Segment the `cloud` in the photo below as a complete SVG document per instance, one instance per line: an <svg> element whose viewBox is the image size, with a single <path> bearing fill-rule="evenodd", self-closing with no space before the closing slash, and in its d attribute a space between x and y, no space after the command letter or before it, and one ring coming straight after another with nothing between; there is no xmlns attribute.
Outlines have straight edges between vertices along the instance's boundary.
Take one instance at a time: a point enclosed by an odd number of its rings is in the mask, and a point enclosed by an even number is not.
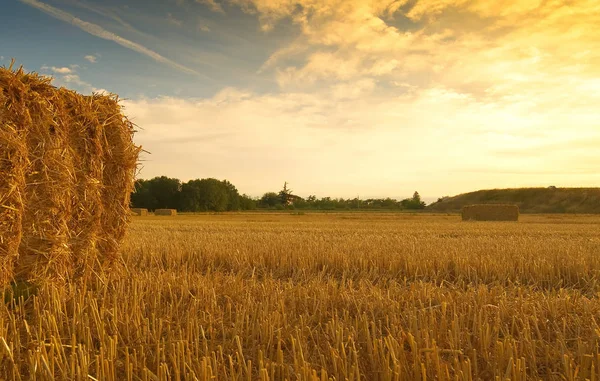
<svg viewBox="0 0 600 381"><path fill-rule="evenodd" d="M127 29L128 31L133 32L140 34L144 34L139 31L130 24L124 21L119 15L119 14L108 7L103 7L96 4L89 3L85 1L79 0L70 1L70 5L74 5L105 17L110 19L116 22ZM126 9L130 8L126 5L124 5L125 10Z"/></svg>
<svg viewBox="0 0 600 381"><path fill-rule="evenodd" d="M73 72L73 71L71 68L67 67L52 67L51 69L54 73L61 74L69 74Z"/></svg>
<svg viewBox="0 0 600 381"><path fill-rule="evenodd" d="M89 87L89 88L93 87L92 85L82 80L81 79L78 74L68 74L61 77L62 80L70 84L76 85L82 87Z"/></svg>
<svg viewBox="0 0 600 381"><path fill-rule="evenodd" d="M600 76L600 41L597 30L600 20L600 3L594 0L572 2L535 0L498 2L491 0L470 1L466 0L380 0L333 0L329 1L301 0L228 0L245 12L257 15L263 30L276 32L279 23L287 19L298 27L299 35L287 45L281 47L270 56L259 72L264 73L272 70L281 87L313 86L316 90L323 82L358 80L366 76L391 83L402 83L420 88L442 87L481 98L512 99L521 102L528 97L530 102L551 92L556 98L573 88L580 89ZM582 101L589 96L578 90Z"/></svg>
<svg viewBox="0 0 600 381"><path fill-rule="evenodd" d="M219 3L214 0L196 0L196 2L202 4L206 6L214 12L222 13L223 14L225 13L222 7Z"/></svg>
<svg viewBox="0 0 600 381"><path fill-rule="evenodd" d="M58 86L62 86L74 89L84 93L91 93L108 94L109 92L105 89L101 88L97 88L91 84L81 79L80 75L76 72L80 65L69 65L69 67L59 67L43 65L41 68L42 71L51 72L55 74L53 84Z"/></svg>
<svg viewBox="0 0 600 381"><path fill-rule="evenodd" d="M91 63L96 63L98 58L96 55L86 55L84 58Z"/></svg>
<svg viewBox="0 0 600 381"><path fill-rule="evenodd" d="M183 21L176 18L170 13L167 13L166 21L170 23L171 24L180 27L183 25Z"/></svg>
<svg viewBox="0 0 600 381"><path fill-rule="evenodd" d="M210 32L210 28L207 25L201 24L198 25L198 30L204 32Z"/></svg>
<svg viewBox="0 0 600 381"><path fill-rule="evenodd" d="M363 0L346 0L318 1L306 0L273 2L265 0L230 0L245 12L257 14L264 31L271 31L282 19L289 19L300 28L301 34L290 45L282 47L271 55L261 70L276 68L281 85L316 81L320 79L333 78L345 81L350 76L362 77L366 74L373 76L385 76L401 69L409 51L423 39L422 33L413 33L403 32L385 21L396 13L403 2L392 0L371 1ZM291 54L295 61L305 62L303 65L281 66Z"/></svg>
<svg viewBox="0 0 600 381"><path fill-rule="evenodd" d="M348 83L339 83L333 86L331 90L334 99L356 99L364 97L371 95L376 86L374 79L366 78L361 80L355 81Z"/></svg>
<svg viewBox="0 0 600 381"><path fill-rule="evenodd" d="M79 65L69 65L69 67L61 67L42 65L41 68L42 71L49 71L56 74L66 75L70 74L74 74L75 72L79 67Z"/></svg>
<svg viewBox="0 0 600 381"><path fill-rule="evenodd" d="M125 102L125 112L143 129L136 136L136 141L153 154L145 158L144 178L167 173L185 180L196 174L230 179L241 191L257 195L269 189L277 189L285 179L301 194L322 193L345 197L369 194L375 196L410 194L416 186L424 196L457 193L484 187L521 186L550 183L573 186L590 182L590 171L596 163L596 144L584 145L579 140L598 140L597 120L591 117L593 105L587 108L580 106L566 113L575 103L549 110L534 110L512 101L491 99L483 101L448 88L415 89L394 95L368 77L357 81L340 82L317 92L300 91L259 94L243 89L227 88L210 98L193 100L174 98L139 99ZM536 155L498 156L498 152L535 150ZM561 141L571 150L539 149ZM571 144L574 124L580 139ZM488 169L489 173L473 174ZM573 171L571 177L562 175Z"/></svg>
<svg viewBox="0 0 600 381"><path fill-rule="evenodd" d="M47 4L41 2L37 0L19 0L22 2L36 8L53 17L71 24L94 36L107 40L112 41L124 47L149 57L158 62L166 64L183 72L203 76L199 72L178 63L138 43L126 39L106 30L99 25L84 21L66 12Z"/></svg>
<svg viewBox="0 0 600 381"><path fill-rule="evenodd" d="M438 19L445 12L451 10L458 10L467 13L475 14L482 17L491 19L506 18L511 18L513 22L526 17L536 17L550 13L569 5L564 1L526 0L509 0L501 3L493 0L481 0L477 1L461 0L418 0L408 13L407 11L407 16L413 19L430 18L434 18ZM592 4L592 2L588 0L584 0L579 2L585 6Z"/></svg>
<svg viewBox="0 0 600 381"><path fill-rule="evenodd" d="M103 6L98 3L91 3L81 0L69 0L69 5L73 5L92 12L107 18L116 22L129 33L134 34L143 38L147 41L155 39L153 35L140 31L131 24L123 20L122 15L124 18L123 12L124 10L129 11L130 7L124 4L122 8L113 8L110 6ZM139 11L134 13L139 16ZM155 20L151 21L155 23Z"/></svg>

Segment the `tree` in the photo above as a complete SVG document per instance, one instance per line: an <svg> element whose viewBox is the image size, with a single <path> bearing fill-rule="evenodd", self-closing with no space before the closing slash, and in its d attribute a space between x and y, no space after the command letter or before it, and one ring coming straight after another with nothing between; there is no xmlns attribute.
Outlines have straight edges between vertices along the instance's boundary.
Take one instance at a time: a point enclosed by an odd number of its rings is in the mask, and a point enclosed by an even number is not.
<svg viewBox="0 0 600 381"><path fill-rule="evenodd" d="M230 199L231 187L225 183L213 178L191 180L182 185L181 198L181 206L183 211L198 212L214 211L221 212L229 209L230 203ZM234 191L237 195L237 190Z"/></svg>
<svg viewBox="0 0 600 381"><path fill-rule="evenodd" d="M412 202L416 203L414 204L419 204L421 203L421 199L419 193L416 191L415 191L412 198Z"/></svg>
<svg viewBox="0 0 600 381"><path fill-rule="evenodd" d="M421 199L419 193L415 191L412 198L410 199L405 199L401 201L401 205L406 209L424 209L426 205Z"/></svg>
<svg viewBox="0 0 600 381"><path fill-rule="evenodd" d="M267 192L261 197L260 201L260 205L263 207L272 208L278 206L276 205L281 205L281 200L280 195L274 192Z"/></svg>
<svg viewBox="0 0 600 381"><path fill-rule="evenodd" d="M181 184L180 180L173 178L169 178L165 176L161 176L148 180L137 180L135 186L135 190L131 197L131 203L133 207L142 208L153 210L162 208L175 209L179 208Z"/></svg>
<svg viewBox="0 0 600 381"><path fill-rule="evenodd" d="M228 201L227 210L231 211L240 210L241 206L239 193L235 186L227 180L223 180L222 182L224 189L228 196Z"/></svg>
<svg viewBox="0 0 600 381"><path fill-rule="evenodd" d="M134 187L134 191L131 195L131 203L132 207L137 208L155 209L156 201L154 197L150 188L150 182L147 180L140 179L136 181Z"/></svg>
<svg viewBox="0 0 600 381"><path fill-rule="evenodd" d="M179 193L181 189L181 183L179 179L166 177L167 176L161 176L150 180L152 193L156 201L156 205L154 209L178 209L179 205Z"/></svg>
<svg viewBox="0 0 600 381"><path fill-rule="evenodd" d="M292 190L288 189L287 186L287 182L285 182L283 188L279 193L280 201L282 205L288 205L290 201L292 194Z"/></svg>
<svg viewBox="0 0 600 381"><path fill-rule="evenodd" d="M134 191L131 196L131 206L137 208L145 208L152 210L163 208L194 212L201 211L229 211L256 208L256 201L247 196L242 197L234 185L227 180L219 180L212 178L191 180L183 184L178 179L162 176L147 180L140 179L136 181Z"/></svg>
<svg viewBox="0 0 600 381"><path fill-rule="evenodd" d="M240 208L243 210L253 210L257 208L257 200L252 198L249 196L245 194L244 194L240 196Z"/></svg>

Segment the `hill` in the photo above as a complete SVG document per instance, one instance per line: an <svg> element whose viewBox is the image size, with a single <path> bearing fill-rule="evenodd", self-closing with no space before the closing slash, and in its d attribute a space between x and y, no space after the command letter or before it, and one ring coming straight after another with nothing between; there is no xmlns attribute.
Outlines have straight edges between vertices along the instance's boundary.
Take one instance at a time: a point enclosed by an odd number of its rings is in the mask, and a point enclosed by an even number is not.
<svg viewBox="0 0 600 381"><path fill-rule="evenodd" d="M509 203L518 205L522 213L567 213L600 214L600 188L561 188L549 187L547 188L527 188L483 190L462 194L452 197L446 197L429 205L426 209L433 212L459 212L464 205L494 203Z"/></svg>

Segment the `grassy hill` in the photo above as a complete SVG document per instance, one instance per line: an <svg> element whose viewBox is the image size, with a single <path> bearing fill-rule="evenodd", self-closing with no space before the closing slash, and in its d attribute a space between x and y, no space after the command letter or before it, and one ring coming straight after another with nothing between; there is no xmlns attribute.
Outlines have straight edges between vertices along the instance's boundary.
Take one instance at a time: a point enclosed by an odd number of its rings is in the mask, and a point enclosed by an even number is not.
<svg viewBox="0 0 600 381"><path fill-rule="evenodd" d="M464 205L475 204L498 203L509 203L518 205L522 213L586 213L600 214L600 188L525 188L481 190L445 198L428 206L427 210L434 212L458 212Z"/></svg>

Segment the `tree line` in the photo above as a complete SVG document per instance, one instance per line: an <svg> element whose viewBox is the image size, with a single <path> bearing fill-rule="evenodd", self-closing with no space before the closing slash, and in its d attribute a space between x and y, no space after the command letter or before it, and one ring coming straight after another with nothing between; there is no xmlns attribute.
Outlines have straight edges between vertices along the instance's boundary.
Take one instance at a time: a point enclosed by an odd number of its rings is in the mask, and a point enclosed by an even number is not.
<svg viewBox="0 0 600 381"><path fill-rule="evenodd" d="M389 198L370 199L318 197L311 195L305 198L294 195L285 182L282 190L278 192L268 192L259 198L254 198L244 194L240 194L234 185L228 181L209 178L191 180L185 183L175 178L161 176L146 180L141 179L136 181L134 191L131 196L131 206L135 208L145 208L150 210L161 209L176 209L183 212L204 212L213 211L217 212L262 209L285 210L357 210L361 209L374 210L411 210L424 209L426 205L421 199L418 192L414 192L413 197L401 200Z"/></svg>
<svg viewBox="0 0 600 381"><path fill-rule="evenodd" d="M134 191L131 196L131 203L133 208L145 208L150 210L161 209L175 209L185 212L202 212L213 211L220 212L224 211L247 210L256 208L256 200L244 194L240 195L235 186L228 181L211 178L191 180L184 183L178 179L161 176L146 180L141 179L136 181Z"/></svg>

